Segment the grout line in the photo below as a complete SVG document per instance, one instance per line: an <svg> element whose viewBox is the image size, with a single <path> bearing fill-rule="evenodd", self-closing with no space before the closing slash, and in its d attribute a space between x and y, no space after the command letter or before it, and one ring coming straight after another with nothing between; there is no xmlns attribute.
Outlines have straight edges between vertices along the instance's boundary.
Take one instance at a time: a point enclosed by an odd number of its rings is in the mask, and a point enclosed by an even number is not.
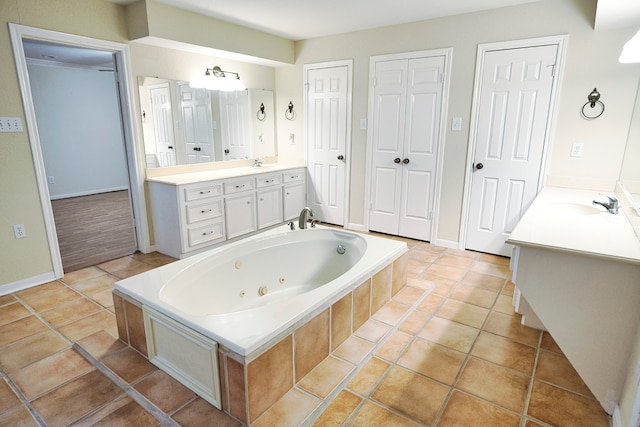
<svg viewBox="0 0 640 427"><path fill-rule="evenodd" d="M78 344L74 343L72 348L76 351L88 361L99 371L119 387L130 397L144 409L152 415L165 426L179 427L180 425L138 391L112 371L109 369Z"/></svg>
<svg viewBox="0 0 640 427"><path fill-rule="evenodd" d="M354 368L321 402L319 406L315 409L306 417L301 426L310 426L327 408L334 400L340 392L346 389L348 384L364 367L374 356L374 355L398 329L403 322L432 291L436 287L432 287L430 290L426 290L421 297L416 300L413 304L384 335L368 352L361 360L354 364ZM395 363L392 363L372 389L376 388ZM369 400L367 395L354 410L351 415L352 417L367 399ZM375 312L367 321L374 319ZM392 297L387 303L393 300ZM355 331L350 336L354 336ZM328 357L334 354L332 352ZM334 356L341 360L338 356Z"/></svg>
<svg viewBox="0 0 640 427"><path fill-rule="evenodd" d="M38 424L43 427L48 426L36 409L34 408L26 397L19 388L7 374L5 378L9 386L20 400L21 402L35 419Z"/></svg>

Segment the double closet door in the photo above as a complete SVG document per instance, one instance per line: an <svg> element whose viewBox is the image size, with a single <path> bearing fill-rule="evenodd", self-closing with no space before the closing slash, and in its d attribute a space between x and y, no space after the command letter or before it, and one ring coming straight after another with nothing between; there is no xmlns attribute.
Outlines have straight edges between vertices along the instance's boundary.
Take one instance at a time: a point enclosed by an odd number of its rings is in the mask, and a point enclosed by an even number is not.
<svg viewBox="0 0 640 427"><path fill-rule="evenodd" d="M371 182L369 230L427 241L431 240L434 210L443 96L445 55L421 58L401 59L375 62L373 85L372 146Z"/></svg>

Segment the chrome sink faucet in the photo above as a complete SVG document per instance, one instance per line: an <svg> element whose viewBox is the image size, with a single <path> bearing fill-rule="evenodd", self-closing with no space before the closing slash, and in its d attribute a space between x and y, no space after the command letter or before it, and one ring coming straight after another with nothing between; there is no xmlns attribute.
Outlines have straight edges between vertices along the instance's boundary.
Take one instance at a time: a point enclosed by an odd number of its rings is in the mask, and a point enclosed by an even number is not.
<svg viewBox="0 0 640 427"><path fill-rule="evenodd" d="M253 167L259 167L263 164L262 163L259 158L256 158L254 161Z"/></svg>
<svg viewBox="0 0 640 427"><path fill-rule="evenodd" d="M307 227L307 223L309 219L313 219L314 213L312 209L308 207L304 207L301 212L299 218L299 229L306 229ZM313 227L313 222L312 225Z"/></svg>
<svg viewBox="0 0 640 427"><path fill-rule="evenodd" d="M606 208L609 213L614 214L618 214L618 199L614 197L606 195L607 199L608 197L609 202L603 202L595 200L593 200L592 204L595 204L600 205Z"/></svg>

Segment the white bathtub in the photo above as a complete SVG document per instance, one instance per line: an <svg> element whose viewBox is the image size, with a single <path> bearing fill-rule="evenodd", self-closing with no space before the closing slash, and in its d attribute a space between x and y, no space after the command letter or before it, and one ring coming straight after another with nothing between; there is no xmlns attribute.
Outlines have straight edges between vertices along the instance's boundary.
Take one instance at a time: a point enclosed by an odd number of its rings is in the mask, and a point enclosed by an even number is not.
<svg viewBox="0 0 640 427"><path fill-rule="evenodd" d="M152 270L116 283L115 290L122 293L213 340L242 356L248 356L267 347L359 285L408 250L403 242L323 227L292 231L283 226ZM337 253L340 246L344 248L344 254Z"/></svg>

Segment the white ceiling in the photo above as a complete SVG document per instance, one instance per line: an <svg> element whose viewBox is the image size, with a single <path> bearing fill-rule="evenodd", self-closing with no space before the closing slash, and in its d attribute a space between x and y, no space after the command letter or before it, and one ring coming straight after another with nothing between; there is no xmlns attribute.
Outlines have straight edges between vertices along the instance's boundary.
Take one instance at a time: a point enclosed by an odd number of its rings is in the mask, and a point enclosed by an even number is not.
<svg viewBox="0 0 640 427"><path fill-rule="evenodd" d="M305 39L440 17L535 2L540 0L402 0L402 7L390 0L325 0L321 2L309 0L154 0L164 3L294 40ZM62 62L95 67L113 68L113 59L109 53L78 48L71 48L39 41L25 41L25 54L29 58ZM597 0L595 29L640 27L640 0ZM137 0L105 0L119 4L132 3Z"/></svg>
<svg viewBox="0 0 640 427"><path fill-rule="evenodd" d="M156 0L159 2L269 33L293 40L299 40L429 19L535 2L540 0L401 0L397 3L389 0L325 0L321 1L311 0L239 0L223 1L201 0Z"/></svg>

